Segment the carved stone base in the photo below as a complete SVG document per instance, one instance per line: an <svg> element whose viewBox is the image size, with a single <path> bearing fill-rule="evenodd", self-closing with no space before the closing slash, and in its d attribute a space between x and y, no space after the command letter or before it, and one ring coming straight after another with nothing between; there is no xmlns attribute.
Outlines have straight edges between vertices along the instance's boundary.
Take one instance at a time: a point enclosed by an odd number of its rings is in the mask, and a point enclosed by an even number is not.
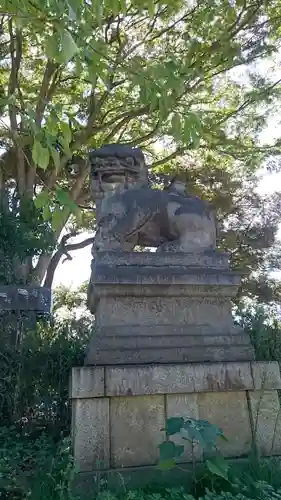
<svg viewBox="0 0 281 500"><path fill-rule="evenodd" d="M164 427L167 417L180 416L206 420L222 428L228 440L218 443L222 454L226 457L242 457L248 455L254 442L260 454L264 456L281 455L281 413L278 392L281 388L280 372L278 362L233 362L228 363L176 364L172 365L138 366L86 367L72 369L71 394L73 412L72 427L75 466L82 473L93 471L118 469L127 470L132 467L149 466L155 465L159 459L158 445L165 439ZM178 444L185 444L185 452L179 461L186 463L201 459L202 450L198 444L192 449L191 444L177 436L170 437Z"/></svg>
<svg viewBox="0 0 281 500"><path fill-rule="evenodd" d="M227 255L213 252L203 254L157 253L125 253L108 252L100 254L93 264L92 273L92 293L89 297L89 305L96 318L96 334L90 343L85 362L86 365L102 365L160 363L171 363L254 360L254 352L248 336L239 328L234 326L231 311L231 298L236 295L241 280L237 274L229 271Z"/></svg>

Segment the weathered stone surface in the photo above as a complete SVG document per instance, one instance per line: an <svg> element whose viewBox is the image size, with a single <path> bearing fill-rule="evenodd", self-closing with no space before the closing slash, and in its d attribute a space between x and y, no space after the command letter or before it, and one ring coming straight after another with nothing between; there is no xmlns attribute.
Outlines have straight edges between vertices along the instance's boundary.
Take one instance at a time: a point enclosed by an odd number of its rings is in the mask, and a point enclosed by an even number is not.
<svg viewBox="0 0 281 500"><path fill-rule="evenodd" d="M103 349L97 350L94 343L91 343L85 361L86 366L94 364L98 365L137 364L185 363L194 362L210 362L233 361L237 360L242 361L253 359L254 355L252 346L215 346L193 347L169 348L139 349L138 350L125 348L117 350Z"/></svg>
<svg viewBox="0 0 281 500"><path fill-rule="evenodd" d="M75 399L72 403L72 431L74 451L75 466L82 472L91 470L108 468L110 463L109 444L109 434L110 430L109 421L109 398L93 399Z"/></svg>
<svg viewBox="0 0 281 500"><path fill-rule="evenodd" d="M228 391L237 391L249 389L253 389L254 387L250 363L245 362L241 363L237 362L231 363L222 363L204 364L196 365L194 372L194 380L195 392Z"/></svg>
<svg viewBox="0 0 281 500"><path fill-rule="evenodd" d="M129 285L138 283L140 285L165 285L170 284L174 285L207 286L222 286L231 287L231 291L235 294L240 284L240 276L234 272L207 268L202 270L187 268L183 266L165 267L154 267L150 266L144 267L138 267L118 266L114 268L114 273L112 272L113 268L97 261L96 265L95 284L118 284Z"/></svg>
<svg viewBox="0 0 281 500"><path fill-rule="evenodd" d="M229 268L229 257L227 253L219 252L216 251L200 253L164 253L142 252L99 252L98 261L94 260L92 264L93 271L95 271L97 262L100 261L105 265L111 266L112 268L123 266L135 267L136 271L140 266L145 267L164 267L164 268L176 266L194 268L200 270L206 268L225 270Z"/></svg>
<svg viewBox="0 0 281 500"><path fill-rule="evenodd" d="M125 397L116 397L111 399L110 410L111 434L111 465L114 467L127 467L156 464L159 457L157 446L163 441L164 434L161 430L165 425L164 396L155 395L149 396Z"/></svg>
<svg viewBox="0 0 281 500"><path fill-rule="evenodd" d="M170 394L166 396L166 412L167 418L174 417L181 417L188 418L199 419L198 399L197 394ZM189 442L182 439L180 435L174 435L169 438L176 443L175 444L185 445L185 451L183 455L177 459L177 463L186 462L193 462L194 460L198 461L202 455L202 450L199 444L195 444L193 445Z"/></svg>
<svg viewBox="0 0 281 500"><path fill-rule="evenodd" d="M122 337L125 343L127 344L128 340L138 338L143 336L148 337L156 337L161 336L161 338L168 336L186 336L192 338L196 337L203 339L205 343L212 342L212 338L225 337L232 339L234 343L238 343L236 339L241 339L241 343L249 344L250 342L249 336L245 334L242 329L233 325L229 325L227 329L218 328L208 324L194 325L177 325L173 324L159 325L149 325L131 324L129 325L109 325L96 327L95 331L97 336L104 337L117 338Z"/></svg>
<svg viewBox="0 0 281 500"><path fill-rule="evenodd" d="M72 369L71 383L70 390L70 398L94 398L104 396L105 391L104 384L104 367L94 367L76 367Z"/></svg>
<svg viewBox="0 0 281 500"><path fill-rule="evenodd" d="M172 179L169 187L164 190L153 190L148 181L148 171L143 154L123 145L116 145L112 144L90 153L91 171L91 182L95 195L95 202L98 197L97 216L98 226L93 246L93 252L97 253L105 250L115 250L132 251L136 245L157 247L158 251L188 252L210 250L215 249L217 232L216 221L212 210L208 204L197 197L186 193L185 183L177 176Z"/></svg>
<svg viewBox="0 0 281 500"><path fill-rule="evenodd" d="M250 362L233 362L231 363L199 363L167 365L114 366L105 368L106 372L106 383L105 394L108 396L143 395L148 394L181 394L197 392L244 391L254 389Z"/></svg>
<svg viewBox="0 0 281 500"><path fill-rule="evenodd" d="M112 144L91 152L91 181L97 208L97 229L92 250L93 255L91 280L88 291L88 306L95 315L96 323L96 334L88 349L85 365L204 362L254 360L254 352L247 335L234 328L231 311L231 298L235 296L240 284L240 275L229 270L229 259L227 255L216 251L217 228L215 215L209 205L198 198L187 194L184 180L176 176L165 190L152 190L148 180L148 170L142 152L119 144ZM132 252L136 245L157 247L157 252Z"/></svg>
<svg viewBox="0 0 281 500"><path fill-rule="evenodd" d="M268 390L277 389L281 389L281 383L280 370L278 362L253 362L251 363L254 382L254 389L258 390L262 389L263 390L270 389Z"/></svg>
<svg viewBox="0 0 281 500"><path fill-rule="evenodd" d="M257 447L262 455L281 455L281 412L280 403L277 391L273 390L263 390L259 391L249 392L250 407L252 412L253 432Z"/></svg>
<svg viewBox="0 0 281 500"><path fill-rule="evenodd" d="M177 335L167 335L163 336L159 335L154 335L124 336L108 335L102 336L98 331L99 335L96 342L96 349L121 349L125 346L130 349L148 349L159 348L160 344L163 348L170 347L195 347L226 346L241 345L250 346L250 339L245 335L228 335L208 336L200 335L192 336L187 334Z"/></svg>
<svg viewBox="0 0 281 500"><path fill-rule="evenodd" d="M140 366L116 367L106 367L106 395L111 396L120 396L153 394L180 393L194 392L194 367L191 365L186 365L170 366L161 365L157 366Z"/></svg>
<svg viewBox="0 0 281 500"><path fill-rule="evenodd" d="M246 392L213 392L211 393L204 393L198 394L198 399L199 417L212 423L218 426L223 430L229 442L220 441L218 444L223 455L227 457L239 457L248 454L251 448L252 440L252 436L249 412L246 395Z"/></svg>
<svg viewBox="0 0 281 500"><path fill-rule="evenodd" d="M133 291L127 290L128 294L122 297L118 296L112 296L112 291L106 297L100 299L96 315L97 328L107 326L137 324L141 326L164 325L206 325L206 323L213 327L222 330L232 324L231 306L227 299L215 297L201 297L197 299L186 297L184 293L180 296L171 297L167 296L161 296L165 290L165 286L161 291L155 290L156 296L151 297L143 295L136 297L133 296ZM134 288L139 291L138 286Z"/></svg>

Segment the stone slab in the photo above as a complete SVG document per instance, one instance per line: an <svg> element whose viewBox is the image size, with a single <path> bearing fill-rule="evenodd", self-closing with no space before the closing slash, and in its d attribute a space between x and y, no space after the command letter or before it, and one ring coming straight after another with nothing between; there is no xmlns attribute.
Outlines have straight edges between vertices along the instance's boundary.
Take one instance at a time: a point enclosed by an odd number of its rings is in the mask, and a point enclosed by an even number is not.
<svg viewBox="0 0 281 500"><path fill-rule="evenodd" d="M173 417L177 417L192 418L197 420L199 419L198 398L196 394L170 394L166 396L166 414L167 418ZM170 440L174 441L175 444L185 446L185 451L183 455L177 459L177 463L186 463L190 462L199 461L202 457L202 450L198 443L191 444L189 441L183 440L181 436L178 434L170 437Z"/></svg>
<svg viewBox="0 0 281 500"><path fill-rule="evenodd" d="M94 281L95 285L117 284L128 285L134 284L143 285L187 285L228 286L236 288L240 286L240 275L234 272L212 269L186 269L180 266L176 267L132 267L114 267L114 272L112 266L106 266L101 264L96 266L96 270L94 276Z"/></svg>
<svg viewBox="0 0 281 500"><path fill-rule="evenodd" d="M159 335L143 336L145 335L135 336L131 335L130 337L121 335L105 336L101 335L99 331L95 343L96 349L121 349L125 346L131 349L148 349L162 347L192 347L217 346L250 345L250 340L248 336L244 335L231 335L209 336L207 337L202 335L193 336L184 334L182 335L169 335L163 336Z"/></svg>
<svg viewBox="0 0 281 500"><path fill-rule="evenodd" d="M72 369L72 373L70 387L70 399L85 398L91 398L100 397L105 395L104 378L104 367L95 367L92 366L88 367L76 367Z"/></svg>
<svg viewBox="0 0 281 500"><path fill-rule="evenodd" d="M162 326L174 324L174 326L195 325L199 326L207 324L215 329L219 329L230 328L233 323L231 311L231 302L224 298L212 297L207 297L196 299L189 299L179 296L171 297L167 296L139 297L129 296L118 297L108 296L100 298L96 313L96 320L97 328L108 326L117 326L135 324L142 326Z"/></svg>
<svg viewBox="0 0 281 500"><path fill-rule="evenodd" d="M190 393L194 392L194 369L193 365L185 365L171 366L167 365L151 366L146 366L110 367L106 367L106 396L119 396L155 394L176 393Z"/></svg>
<svg viewBox="0 0 281 500"><path fill-rule="evenodd" d="M199 415L200 419L206 420L216 425L222 429L228 441L218 441L220 452L226 457L240 457L246 455L250 452L252 444L252 433L248 406L246 392L211 392L198 394L198 401Z"/></svg>
<svg viewBox="0 0 281 500"><path fill-rule="evenodd" d="M163 339L164 336L177 336L202 337L207 338L225 336L235 338L237 337L243 339L243 344L245 339L247 339L246 344L250 342L249 336L239 327L232 324L225 328L204 324L197 325L193 324L178 325L172 324L151 325L135 324L123 325L117 325L95 326L95 336L106 337L122 337L125 343L131 338L143 336L159 336Z"/></svg>
<svg viewBox="0 0 281 500"><path fill-rule="evenodd" d="M235 362L231 363L216 363L172 365L155 365L108 367L105 368L106 382L105 392L106 396L120 396L154 394L182 394L198 392L244 391L253 389L253 381L251 367L249 362Z"/></svg>
<svg viewBox="0 0 281 500"><path fill-rule="evenodd" d="M249 362L241 363L238 362L234 363L226 363L204 364L194 366L194 387L196 392L244 391L254 388L251 366Z"/></svg>
<svg viewBox="0 0 281 500"><path fill-rule="evenodd" d="M153 283L153 282L144 284L140 282L130 283L94 283L94 300L110 297L184 297L220 297L225 299L235 297L239 288L239 284L228 283L216 282L214 277L211 282L203 282L184 283L182 284L170 281L159 283Z"/></svg>
<svg viewBox="0 0 281 500"><path fill-rule="evenodd" d="M281 389L281 381L280 370L278 362L252 362L252 368L254 383L254 387L256 390L277 389Z"/></svg>
<svg viewBox="0 0 281 500"><path fill-rule="evenodd" d="M261 455L267 456L274 455L281 455L281 412L279 396L276 390L262 390L260 391L249 392L249 400L252 413L253 431L256 444Z"/></svg>
<svg viewBox="0 0 281 500"><path fill-rule="evenodd" d="M89 471L97 469L105 469L109 468L110 462L110 451L109 431L110 427L109 420L109 398L96 398L94 399L77 399L72 401L72 433L74 452L74 464L78 471Z"/></svg>
<svg viewBox="0 0 281 500"><path fill-rule="evenodd" d="M96 350L94 341L90 346L85 359L85 365L116 365L121 364L125 365L129 364L159 364L187 363L233 361L248 361L254 359L254 351L252 346L239 345L229 346L221 346L187 347L173 348L169 347L163 348L159 347L154 349L125 349L127 348L112 350L108 349Z"/></svg>
<svg viewBox="0 0 281 500"><path fill-rule="evenodd" d="M92 269L96 270L96 265L101 263L105 265L117 267L123 266L140 267L150 266L155 267L179 266L184 267L191 267L221 269L228 269L229 265L229 254L215 251L200 253L182 253L173 252L169 253L147 252L126 252L111 251L107 252L100 252L97 258L92 261Z"/></svg>
<svg viewBox="0 0 281 500"><path fill-rule="evenodd" d="M129 467L145 465L152 465L157 463L159 459L158 445L163 441L165 435L161 429L165 427L164 395L152 395L150 396L122 397L115 397L111 398L110 410L111 454L111 465L114 467Z"/></svg>

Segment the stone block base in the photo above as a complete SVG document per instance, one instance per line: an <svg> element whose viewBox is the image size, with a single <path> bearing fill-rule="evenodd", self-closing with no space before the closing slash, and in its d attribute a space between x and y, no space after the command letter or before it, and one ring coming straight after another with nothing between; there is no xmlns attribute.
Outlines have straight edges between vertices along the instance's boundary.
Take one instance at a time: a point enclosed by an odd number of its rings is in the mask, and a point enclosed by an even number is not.
<svg viewBox="0 0 281 500"><path fill-rule="evenodd" d="M168 417L180 416L206 420L217 425L223 429L228 441L221 444L220 449L224 456L230 458L246 456L250 451L254 442L262 456L281 455L281 409L277 390L281 389L281 379L278 363L250 362L221 363L96 367L74 368L72 373L71 394L73 413L72 426L75 464L80 472L85 472L156 465L158 461L158 446L165 438L163 428ZM180 460L187 463L192 461L192 453L187 443L185 455ZM197 460L201 460L201 449L195 446L194 453Z"/></svg>
<svg viewBox="0 0 281 500"><path fill-rule="evenodd" d="M101 252L93 262L90 292L88 297L90 310L95 313L95 334L90 342L85 359L85 365L111 365L150 364L233 361L254 361L254 350L250 343L249 335L233 324L231 299L236 295L240 282L240 277L229 270L228 256L217 252L210 252L199 254L127 252L128 253Z"/></svg>

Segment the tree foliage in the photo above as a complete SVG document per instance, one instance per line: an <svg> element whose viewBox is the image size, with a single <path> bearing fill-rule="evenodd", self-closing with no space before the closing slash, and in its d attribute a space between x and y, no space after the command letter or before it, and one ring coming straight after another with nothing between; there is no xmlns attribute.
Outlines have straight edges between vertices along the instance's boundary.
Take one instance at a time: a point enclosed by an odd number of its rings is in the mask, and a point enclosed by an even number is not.
<svg viewBox="0 0 281 500"><path fill-rule="evenodd" d="M279 82L250 73L250 84L233 78L234 69L247 67L278 50L281 21L280 2L211 0L184 1L180 0L152 1L104 0L100 2L77 0L5 0L2 4L0 30L0 132L2 149L0 187L2 194L12 189L20 207L27 200L34 200L36 209L46 228L51 226L56 242L67 222L78 228L93 225L93 214L78 207L87 205L89 197L87 186L88 172L87 151L108 142L122 142L143 147L154 173L168 173L174 168L186 169L192 159L204 162L211 178L215 158L217 170L224 170L227 162L233 164L227 169L231 176L235 169L242 173L254 171L268 155L279 155L278 143L272 146L260 145L257 137L280 92ZM36 260L29 260L24 280L41 282L51 259L51 251L42 249ZM185 162L172 163L179 156L185 156ZM72 214L77 217L73 223Z"/></svg>

